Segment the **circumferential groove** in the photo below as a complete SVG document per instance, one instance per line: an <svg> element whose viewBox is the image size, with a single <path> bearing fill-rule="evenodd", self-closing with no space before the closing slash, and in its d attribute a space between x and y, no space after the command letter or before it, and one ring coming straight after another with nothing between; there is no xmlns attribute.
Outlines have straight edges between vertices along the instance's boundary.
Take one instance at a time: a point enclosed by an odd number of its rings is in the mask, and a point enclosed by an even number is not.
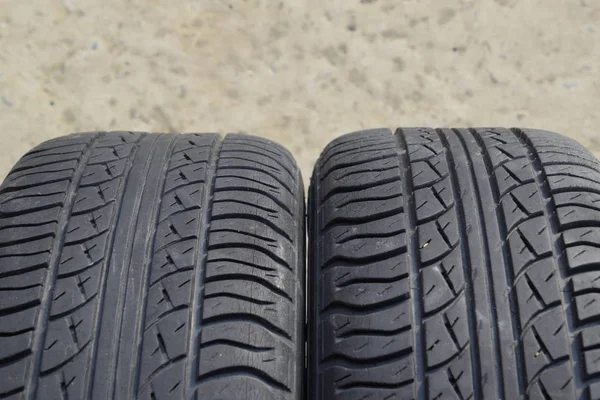
<svg viewBox="0 0 600 400"><path fill-rule="evenodd" d="M414 357L416 374L415 378L416 388L415 392L418 399L425 398L428 392L428 383L425 374L426 365L425 332L423 326L423 316L424 308L423 304L422 277L420 273L420 264L418 246L416 205L413 193L413 175L409 154L408 145L402 129L398 128L394 134L398 150L398 154L403 186L405 217L405 225L408 233L406 239L408 254L409 271L411 275L412 282L411 287L411 296L413 304Z"/></svg>
<svg viewBox="0 0 600 400"><path fill-rule="evenodd" d="M461 238L458 244L460 247L461 255L464 265L464 277L466 288L465 293L468 317L469 341L469 345L461 351L470 351L473 385L474 398L480 398L482 389L481 386L481 369L478 348L479 344L476 330L474 326L476 319L474 299L475 296L472 281L471 257L467 241L468 235L466 221L466 212L462 200L462 193L456 170L455 162L451 147L444 131L440 129L436 131L445 150L446 158L450 172L450 180L453 196L455 200L456 216L458 223Z"/></svg>

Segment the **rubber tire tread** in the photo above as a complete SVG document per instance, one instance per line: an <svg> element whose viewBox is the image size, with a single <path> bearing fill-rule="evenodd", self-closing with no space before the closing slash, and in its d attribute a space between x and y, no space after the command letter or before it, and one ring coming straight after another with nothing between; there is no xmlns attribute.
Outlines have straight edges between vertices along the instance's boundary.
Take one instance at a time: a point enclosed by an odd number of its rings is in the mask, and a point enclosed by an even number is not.
<svg viewBox="0 0 600 400"><path fill-rule="evenodd" d="M305 241L304 188L298 167L288 151L269 140L240 134L153 134L135 132L91 132L57 138L36 147L18 162L0 188L0 389L0 399L81 399L85 398L146 399L299 399L303 397L305 308Z"/></svg>
<svg viewBox="0 0 600 400"><path fill-rule="evenodd" d="M600 174L600 163L578 142L555 133L540 130L491 128L463 129L399 128L393 133L388 129L365 130L340 137L326 147L315 167L309 193L309 229L310 235L308 325L308 391L318 399L576 399L600 399Z"/></svg>

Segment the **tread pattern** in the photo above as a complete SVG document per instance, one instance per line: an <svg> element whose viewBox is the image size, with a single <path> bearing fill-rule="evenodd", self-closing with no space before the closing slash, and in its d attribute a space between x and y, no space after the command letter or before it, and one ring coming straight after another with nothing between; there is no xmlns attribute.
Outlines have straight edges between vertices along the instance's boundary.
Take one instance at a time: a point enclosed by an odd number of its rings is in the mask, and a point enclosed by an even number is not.
<svg viewBox="0 0 600 400"><path fill-rule="evenodd" d="M301 398L302 358L297 357L304 352L303 324L304 306L303 284L305 271L301 268L304 262L303 246L299 243L304 240L304 224L299 221L304 214L303 186L300 175L291 155L287 151L267 140L239 135L229 135L223 143L215 177L211 222L208 241L200 324L203 328L198 336L200 355L197 359L197 398L202 399L209 393L218 393L221 398L255 398L268 399Z"/></svg>
<svg viewBox="0 0 600 400"><path fill-rule="evenodd" d="M122 190L130 170L129 166L137 151L139 142L145 135L137 133L117 133L103 136L97 141L85 166L73 202L71 213L64 236L64 241L60 254L54 285L49 287L47 300L49 311L45 328L45 337L41 359L40 375L37 393L29 391L32 396L44 394L51 398L63 396L82 399L86 395L90 377L86 373L87 365L94 363L96 342L98 337L99 322L96 315L103 302L102 284L109 264L115 222L122 199Z"/></svg>
<svg viewBox="0 0 600 400"><path fill-rule="evenodd" d="M162 398L158 395L164 390L163 397L183 398L185 390L186 364L190 311L193 306L192 296L194 292L196 269L205 234L201 230L207 205L205 192L210 190L210 166L220 139L217 135L203 135L199 136L185 135L175 140L162 192L154 235L153 254L146 280L147 296L143 320L139 378L138 386L143 398Z"/></svg>
<svg viewBox="0 0 600 400"><path fill-rule="evenodd" d="M54 281L53 270L56 258L52 253L54 247L59 245L66 232L67 220L62 210L72 206L75 191L83 177L83 160L91 157L92 147L97 139L97 134L85 134L50 141L37 147L19 161L0 188L0 229L2 240L0 247L0 258L3 264L0 273L0 337L2 342L0 358L0 365L3 379L0 388L0 399L23 394L29 380L30 371L47 372L52 366L42 367L43 355L61 348L62 343L52 341L50 346L44 344L45 326L50 321L39 322L37 316L43 313L47 315L51 313L49 306L50 299L42 305L42 299L50 295L43 289ZM36 353L33 348L35 344L44 346ZM63 340L70 340L72 335L68 334Z"/></svg>
<svg viewBox="0 0 600 400"><path fill-rule="evenodd" d="M0 374L0 398L75 399L97 397L154 399L171 398L232 398L299 399L302 395L304 290L304 225L303 186L298 168L288 151L271 142L250 136L229 134L223 139L216 134L151 135L127 132L78 134L44 143L23 157L0 188Z"/></svg>
<svg viewBox="0 0 600 400"><path fill-rule="evenodd" d="M385 131L375 130L349 135L330 144L322 155L315 170L311 187L311 228L312 254L309 291L314 297L311 301L310 312L314 313L310 318L309 355L317 354L309 365L310 392L316 394L315 398L382 399L391 396L409 399L413 392L415 362L413 358L413 298L411 294L410 269L407 253L407 222L400 166L394 137Z"/></svg>
<svg viewBox="0 0 600 400"><path fill-rule="evenodd" d="M576 142L551 132L513 129L412 129L360 131L337 139L323 152L313 175L309 202L313 251L310 261L309 288L316 298L309 303L309 365L309 385L319 398L354 399L412 398L425 399L600 398L599 329L600 251L600 163Z"/></svg>

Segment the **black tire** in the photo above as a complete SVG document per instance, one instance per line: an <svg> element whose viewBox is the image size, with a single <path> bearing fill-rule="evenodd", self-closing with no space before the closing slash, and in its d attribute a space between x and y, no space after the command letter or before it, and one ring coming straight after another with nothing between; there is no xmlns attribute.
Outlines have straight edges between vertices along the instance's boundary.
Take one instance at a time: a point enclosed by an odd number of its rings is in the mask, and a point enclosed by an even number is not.
<svg viewBox="0 0 600 400"><path fill-rule="evenodd" d="M514 129L398 129L395 134L384 129L354 133L337 139L322 154L312 178L309 209L312 250L309 265L309 389L317 399L519 399L600 399L600 163L577 142L551 132Z"/></svg>
<svg viewBox="0 0 600 400"><path fill-rule="evenodd" d="M303 185L298 168L289 152L269 141L249 136L206 134L159 135L126 132L77 134L43 143L21 159L0 188L0 399L22 399L168 399L301 399L304 363L304 218Z"/></svg>

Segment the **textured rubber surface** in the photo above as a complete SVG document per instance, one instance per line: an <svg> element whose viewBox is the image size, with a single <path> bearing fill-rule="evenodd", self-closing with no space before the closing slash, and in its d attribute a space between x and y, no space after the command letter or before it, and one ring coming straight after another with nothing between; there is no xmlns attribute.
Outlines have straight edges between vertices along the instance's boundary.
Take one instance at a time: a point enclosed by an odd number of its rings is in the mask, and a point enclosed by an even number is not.
<svg viewBox="0 0 600 400"><path fill-rule="evenodd" d="M300 174L289 152L271 142L250 136L205 134L159 135L125 132L77 134L41 144L21 159L0 189L0 399L171 399L301 399L304 363L304 216L303 187Z"/></svg>
<svg viewBox="0 0 600 400"><path fill-rule="evenodd" d="M309 273L309 390L318 399L571 399L600 399L600 163L576 142L551 132L513 129L398 129L394 135L388 129L359 132L336 139L322 154L312 178L309 221L312 246Z"/></svg>

